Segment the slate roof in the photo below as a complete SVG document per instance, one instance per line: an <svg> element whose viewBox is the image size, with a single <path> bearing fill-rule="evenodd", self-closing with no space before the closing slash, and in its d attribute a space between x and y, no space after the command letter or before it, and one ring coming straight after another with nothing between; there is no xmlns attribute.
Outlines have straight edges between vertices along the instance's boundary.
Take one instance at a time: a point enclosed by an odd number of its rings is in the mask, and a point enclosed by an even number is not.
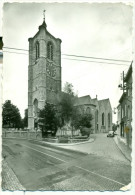
<svg viewBox="0 0 135 195"><path fill-rule="evenodd" d="M127 82L128 78L131 77L132 73L132 62L128 70L124 79L125 82Z"/></svg>
<svg viewBox="0 0 135 195"><path fill-rule="evenodd" d="M98 103L100 108L102 105L106 106L108 102L110 103L109 97L108 99L99 100Z"/></svg>
<svg viewBox="0 0 135 195"><path fill-rule="evenodd" d="M99 104L98 103L98 102L97 98L93 98L95 99L91 99L91 103L95 105Z"/></svg>
<svg viewBox="0 0 135 195"><path fill-rule="evenodd" d="M89 95L85 95L87 96L78 97L75 102L74 106L77 106L87 104L91 104L91 97Z"/></svg>

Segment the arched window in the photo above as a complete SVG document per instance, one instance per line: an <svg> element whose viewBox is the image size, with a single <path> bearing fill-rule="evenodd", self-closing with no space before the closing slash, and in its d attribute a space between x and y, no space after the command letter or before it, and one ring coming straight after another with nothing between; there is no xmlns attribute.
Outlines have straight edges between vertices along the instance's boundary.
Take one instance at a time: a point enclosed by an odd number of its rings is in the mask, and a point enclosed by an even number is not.
<svg viewBox="0 0 135 195"><path fill-rule="evenodd" d="M53 44L50 42L48 42L47 47L47 57L48 59L53 60Z"/></svg>
<svg viewBox="0 0 135 195"><path fill-rule="evenodd" d="M34 107L34 116L37 117L38 115L38 100L36 98L33 103Z"/></svg>
<svg viewBox="0 0 135 195"><path fill-rule="evenodd" d="M98 123L98 110L96 110L96 119Z"/></svg>
<svg viewBox="0 0 135 195"><path fill-rule="evenodd" d="M40 55L40 51L39 42L36 42L36 59L38 59Z"/></svg>
<svg viewBox="0 0 135 195"><path fill-rule="evenodd" d="M102 124L104 127L104 113L102 113Z"/></svg>
<svg viewBox="0 0 135 195"><path fill-rule="evenodd" d="M91 108L87 107L86 112L86 114L90 114L90 109Z"/></svg>
<svg viewBox="0 0 135 195"><path fill-rule="evenodd" d="M108 127L110 127L110 113L108 113Z"/></svg>

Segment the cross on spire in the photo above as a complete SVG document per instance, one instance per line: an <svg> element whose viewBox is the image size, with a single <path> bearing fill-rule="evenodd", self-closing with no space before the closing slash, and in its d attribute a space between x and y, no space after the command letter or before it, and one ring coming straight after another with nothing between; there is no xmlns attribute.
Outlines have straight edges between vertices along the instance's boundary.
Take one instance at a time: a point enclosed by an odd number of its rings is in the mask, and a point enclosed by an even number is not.
<svg viewBox="0 0 135 195"><path fill-rule="evenodd" d="M47 10L43 10L43 21L45 21L45 11Z"/></svg>

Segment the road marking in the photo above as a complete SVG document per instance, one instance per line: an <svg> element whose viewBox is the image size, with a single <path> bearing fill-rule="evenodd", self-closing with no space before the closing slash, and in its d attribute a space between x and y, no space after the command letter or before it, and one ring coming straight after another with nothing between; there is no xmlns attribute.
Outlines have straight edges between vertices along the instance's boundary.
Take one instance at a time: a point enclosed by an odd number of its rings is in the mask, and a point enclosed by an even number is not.
<svg viewBox="0 0 135 195"><path fill-rule="evenodd" d="M87 169L83 168L79 166L74 166L76 167L83 170L95 175L96 175L103 178L111 181L115 183L119 184L123 186L127 185L125 184L124 184L109 178L94 172L90 171ZM42 152L33 148L30 147L23 144L22 145L24 146L31 149L43 154L44 154L56 159L65 163L66 163L68 162L61 159L48 154L44 152Z"/></svg>
<svg viewBox="0 0 135 195"><path fill-rule="evenodd" d="M42 152L33 148L30 147L23 144L20 144L26 147L36 151L43 154L47 155L60 161L67 163L67 162L61 159L48 154L44 152Z"/></svg>
<svg viewBox="0 0 135 195"><path fill-rule="evenodd" d="M76 167L86 171L93 174L103 178L114 182L123 186L124 185L125 186L127 184L124 184L109 178L94 172L88 170L84 168L77 166Z"/></svg>

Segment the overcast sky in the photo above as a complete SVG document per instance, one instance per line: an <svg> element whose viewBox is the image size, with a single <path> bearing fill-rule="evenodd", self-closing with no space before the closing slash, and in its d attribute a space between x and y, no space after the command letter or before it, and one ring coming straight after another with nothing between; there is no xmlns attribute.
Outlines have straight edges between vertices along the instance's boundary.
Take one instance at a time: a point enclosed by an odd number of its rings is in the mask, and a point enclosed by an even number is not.
<svg viewBox="0 0 135 195"><path fill-rule="evenodd" d="M45 18L47 26L47 30L53 35L62 40L61 49L63 54L71 54L103 58L109 58L132 61L132 6L120 3L48 3L5 3L3 10L3 26L4 46L7 47L28 49L28 38L34 36L38 30L39 25L41 25L43 20L43 10L46 9L46 14ZM66 81L72 83L75 91L78 91L78 96L89 95L93 98L95 98L97 94L99 99L109 98L111 102L112 108L117 107L121 92L117 85L120 83L120 75L124 69L125 73L131 63L123 63L129 66L112 64L88 62L63 59L66 56L62 56L62 86ZM5 51L25 53L27 55L4 52L4 81L3 102L9 98L13 104L17 105L20 110L22 116L24 115L24 111L27 107L28 101L28 57L27 52L5 49ZM85 58L77 58L73 57L70 59L83 59ZM85 59L93 61L92 59Z"/></svg>

